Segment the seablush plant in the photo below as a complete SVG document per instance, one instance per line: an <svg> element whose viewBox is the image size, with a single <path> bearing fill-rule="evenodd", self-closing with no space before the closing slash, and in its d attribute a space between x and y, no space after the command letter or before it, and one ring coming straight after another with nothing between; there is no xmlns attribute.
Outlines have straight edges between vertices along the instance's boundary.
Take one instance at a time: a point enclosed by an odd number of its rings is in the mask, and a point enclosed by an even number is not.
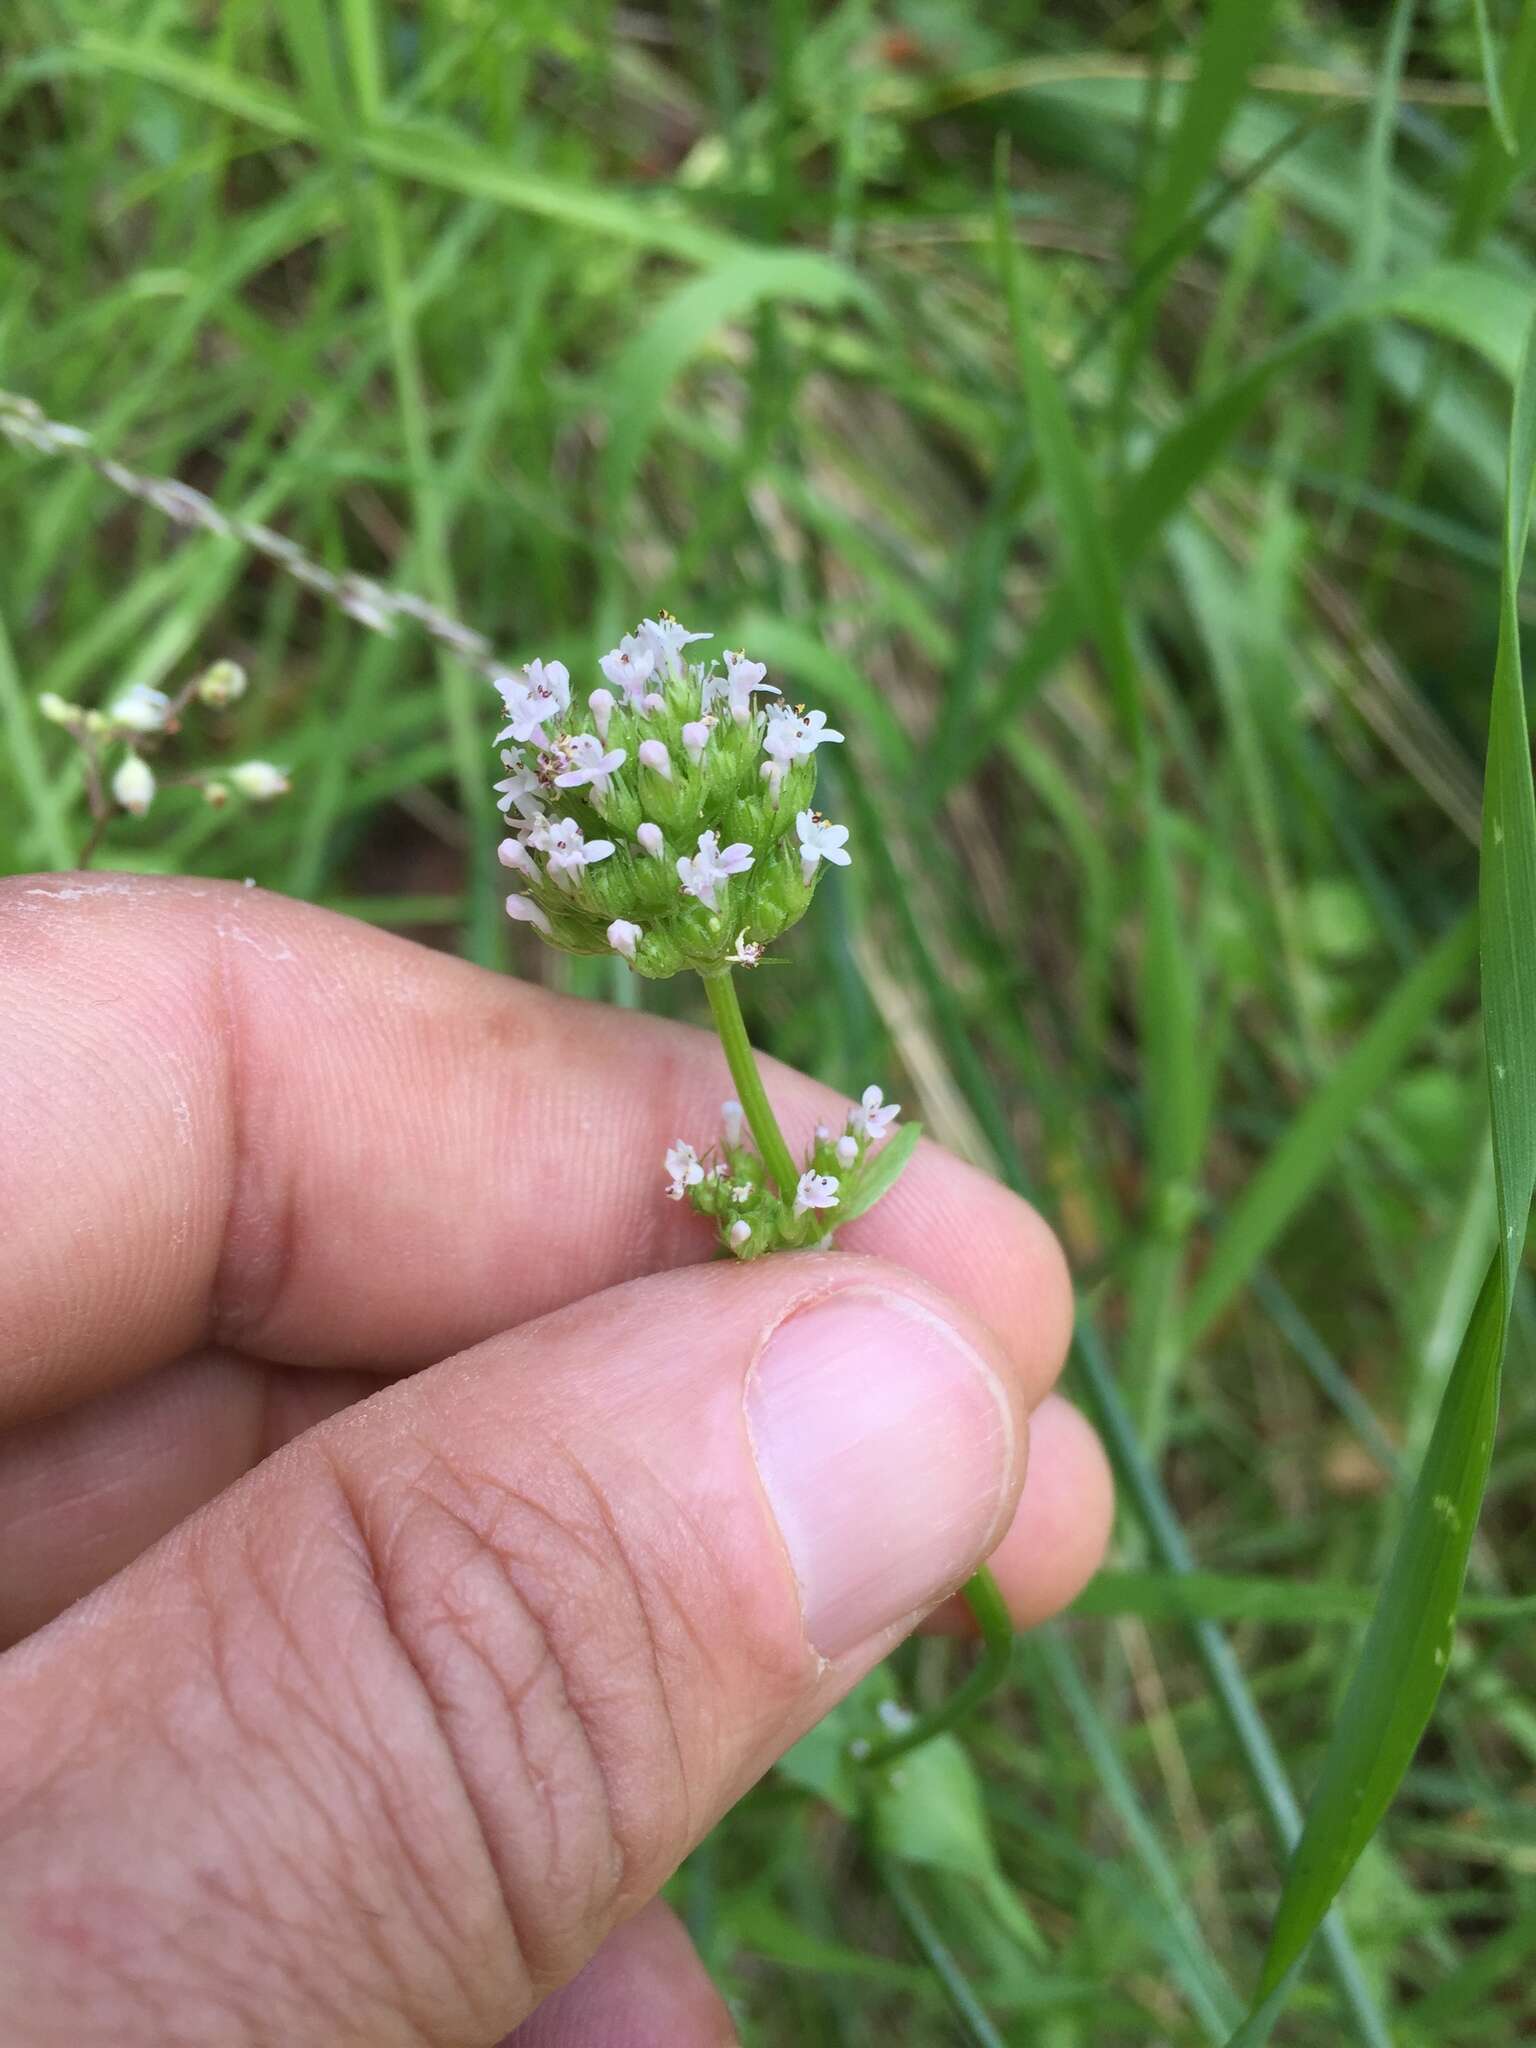
<svg viewBox="0 0 1536 2048"><path fill-rule="evenodd" d="M818 749L844 740L822 712L786 703L763 664L738 651L694 660L687 650L713 639L664 614L645 621L600 660L603 682L582 695L562 662L538 660L493 677L506 709L497 800L511 827L498 856L522 880L505 907L562 951L615 954L648 979L690 970L702 977L739 1100L724 1104L722 1138L703 1152L682 1138L666 1153L667 1194L714 1222L723 1252L745 1261L779 1249L827 1248L837 1226L864 1212L893 1184L918 1141L916 1124L886 1144L901 1109L871 1084L838 1133L821 1125L798 1162L781 1132L757 1069L732 979L733 968L758 966L767 947L805 915L826 866L849 866L848 831L814 809Z"/></svg>

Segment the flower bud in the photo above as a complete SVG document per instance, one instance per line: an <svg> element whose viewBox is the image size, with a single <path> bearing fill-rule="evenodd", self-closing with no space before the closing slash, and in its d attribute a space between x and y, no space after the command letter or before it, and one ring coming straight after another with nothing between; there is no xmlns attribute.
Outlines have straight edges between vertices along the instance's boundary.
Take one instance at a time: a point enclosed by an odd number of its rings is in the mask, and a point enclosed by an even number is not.
<svg viewBox="0 0 1536 2048"><path fill-rule="evenodd" d="M683 725L681 735L686 750L693 765L697 766L702 758L709 739L710 726L702 721L693 721Z"/></svg>
<svg viewBox="0 0 1536 2048"><path fill-rule="evenodd" d="M211 708L221 709L237 701L244 694L247 687L247 674L239 664L227 659L214 662L197 681L196 696L201 703Z"/></svg>
<svg viewBox="0 0 1536 2048"><path fill-rule="evenodd" d="M62 726L73 724L81 715L81 708L70 703L53 691L41 692L37 700L37 707L40 715L49 722Z"/></svg>
<svg viewBox="0 0 1536 2048"><path fill-rule="evenodd" d="M638 758L640 765L659 775L665 781L670 782L673 777L669 753L664 743L655 739L642 742L638 750Z"/></svg>
<svg viewBox="0 0 1536 2048"><path fill-rule="evenodd" d="M138 818L146 814L156 793L156 780L150 767L137 755L130 752L124 758L112 778L111 789L114 800L125 810Z"/></svg>
<svg viewBox="0 0 1536 2048"><path fill-rule="evenodd" d="M750 1241L752 1234L751 1226L743 1220L737 1219L730 1227L728 1234L729 1243L733 1249L739 1250Z"/></svg>
<svg viewBox="0 0 1536 2048"><path fill-rule="evenodd" d="M290 785L287 773L268 762L257 759L236 765L228 771L228 780L241 795L258 802L272 800L288 792Z"/></svg>
<svg viewBox="0 0 1536 2048"><path fill-rule="evenodd" d="M660 858L664 851L664 838L660 826L649 822L642 822L637 828L636 839L644 854L649 857Z"/></svg>
<svg viewBox="0 0 1536 2048"><path fill-rule="evenodd" d="M612 693L603 687L590 693L588 702L597 736L606 744L612 717L616 708L616 701Z"/></svg>
<svg viewBox="0 0 1536 2048"><path fill-rule="evenodd" d="M221 809L227 805L231 791L226 783L216 780L209 780L202 785L203 796L210 808Z"/></svg>
<svg viewBox="0 0 1536 2048"><path fill-rule="evenodd" d="M498 846L498 859L503 866L532 877L537 873L534 862L523 842L513 837L502 839Z"/></svg>
<svg viewBox="0 0 1536 2048"><path fill-rule="evenodd" d="M743 1106L733 1099L723 1103L722 1112L724 1133L728 1149L734 1151L739 1147L742 1141L745 1120Z"/></svg>
<svg viewBox="0 0 1536 2048"><path fill-rule="evenodd" d="M853 1137L845 1135L837 1141L835 1154L838 1164L845 1169L851 1168L856 1163L858 1156L858 1143Z"/></svg>
<svg viewBox="0 0 1536 2048"><path fill-rule="evenodd" d="M630 921L619 919L611 923L607 929L608 940L614 951L629 961L634 961L638 944L643 935L642 927Z"/></svg>
<svg viewBox="0 0 1536 2048"><path fill-rule="evenodd" d="M170 701L166 694L143 683L134 683L109 705L107 716L110 724L121 729L143 734L155 733L164 729L170 714Z"/></svg>

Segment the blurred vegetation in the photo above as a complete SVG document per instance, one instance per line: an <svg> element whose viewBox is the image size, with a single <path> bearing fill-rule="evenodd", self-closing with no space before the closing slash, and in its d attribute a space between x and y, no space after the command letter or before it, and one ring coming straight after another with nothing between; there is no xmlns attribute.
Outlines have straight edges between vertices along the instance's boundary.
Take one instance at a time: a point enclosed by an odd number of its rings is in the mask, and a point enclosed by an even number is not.
<svg viewBox="0 0 1536 2048"><path fill-rule="evenodd" d="M842 1087L881 1074L951 1147L1028 1187L1064 1235L1081 1280L1085 1333L1069 1382L1109 1433L1123 1479L1116 1567L1065 1621L1020 1644L1015 1684L959 1744L914 1760L869 1826L840 1814L815 1745L750 1797L681 1874L677 1896L751 2038L767 2042L1008 2042L1102 2048L1227 2041L1257 1981L1296 1809L1311 1787L1495 1233L1473 926L1481 777L1496 649L1510 387L1536 284L1536 5L1235 0L1203 7L981 0L680 0L633 8L567 0L8 0L0 33L0 378L138 467L186 479L347 566L445 602L517 660L558 651L581 674L637 615L665 603L824 702L851 737L831 792L860 856L797 939L797 971L749 983L758 1039ZM186 538L79 467L0 450L0 871L66 863L73 850L74 758L32 707L43 689L91 701L232 654L257 685L223 720L231 750L291 765L296 793L270 810L214 817L190 791L112 829L111 862L247 876L595 996L620 992L607 970L526 949L501 918L490 793L491 693L413 633L377 639L227 543ZM1503 1422L1463 1620L1431 1733L1293 1997L1280 2040L1495 2046L1536 2030L1536 1727L1530 1635L1536 1340L1528 1275L1516 1292ZM903 1654L917 1696L942 1696L965 1653L932 1642Z"/></svg>

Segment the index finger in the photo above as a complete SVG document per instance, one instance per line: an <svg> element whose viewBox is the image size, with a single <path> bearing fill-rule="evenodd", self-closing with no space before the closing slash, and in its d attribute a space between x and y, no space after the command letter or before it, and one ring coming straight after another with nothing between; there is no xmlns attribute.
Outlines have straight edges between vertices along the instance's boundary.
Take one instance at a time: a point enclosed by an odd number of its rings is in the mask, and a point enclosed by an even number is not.
<svg viewBox="0 0 1536 2048"><path fill-rule="evenodd" d="M712 1134L729 1078L714 1039L681 1025L550 995L309 906L229 884L96 875L23 878L0 886L0 1420L49 1411L210 1341L279 1363L409 1370L612 1284L711 1255L711 1235L688 1209L663 1201L662 1150L677 1138ZM1060 1366L1070 1323L1070 1295L1055 1238L1027 1204L937 1148L924 1146L894 1193L846 1234L849 1245L900 1262L967 1304L1018 1350L1027 1381L1042 1394ZM844 1098L770 1062L769 1086L794 1149L821 1119L842 1121Z"/></svg>

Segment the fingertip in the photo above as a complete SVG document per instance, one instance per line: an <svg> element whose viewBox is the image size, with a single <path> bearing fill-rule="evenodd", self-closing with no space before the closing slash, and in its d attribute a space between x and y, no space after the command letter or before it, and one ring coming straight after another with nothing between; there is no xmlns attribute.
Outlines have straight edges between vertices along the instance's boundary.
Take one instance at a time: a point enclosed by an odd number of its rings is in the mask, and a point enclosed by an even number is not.
<svg viewBox="0 0 1536 2048"><path fill-rule="evenodd" d="M1031 1419L1029 1461L1022 1494L1012 1521L988 1562L1019 1629L1032 1628L1068 1607L1103 1563L1113 1529L1114 1489L1110 1465L1096 1432L1079 1410L1059 1394L1046 1397ZM936 1633L969 1633L975 1627L961 1602L950 1602L932 1618Z"/></svg>
<svg viewBox="0 0 1536 2048"><path fill-rule="evenodd" d="M499 2048L733 2048L739 2037L727 2009L678 1917L659 1899L613 1932L586 1966L569 1984L546 2000Z"/></svg>

